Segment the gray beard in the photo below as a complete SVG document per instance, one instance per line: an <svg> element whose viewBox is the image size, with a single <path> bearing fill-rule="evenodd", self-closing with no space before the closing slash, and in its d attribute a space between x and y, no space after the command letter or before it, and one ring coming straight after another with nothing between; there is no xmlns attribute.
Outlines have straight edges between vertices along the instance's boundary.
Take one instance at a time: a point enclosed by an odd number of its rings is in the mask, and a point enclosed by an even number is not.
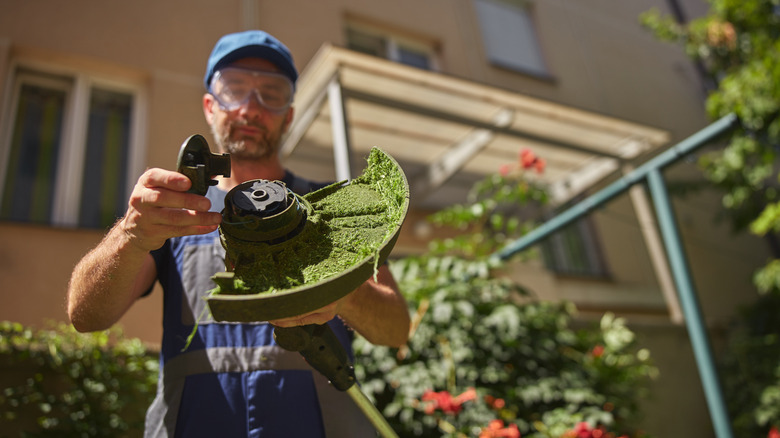
<svg viewBox="0 0 780 438"><path fill-rule="evenodd" d="M234 140L230 139L230 130L221 135L216 129L213 124L211 127L213 137L218 143L220 150L230 154L232 160L261 160L271 157L275 152L278 145L272 145L262 140L255 148L246 148L246 140L242 139Z"/></svg>

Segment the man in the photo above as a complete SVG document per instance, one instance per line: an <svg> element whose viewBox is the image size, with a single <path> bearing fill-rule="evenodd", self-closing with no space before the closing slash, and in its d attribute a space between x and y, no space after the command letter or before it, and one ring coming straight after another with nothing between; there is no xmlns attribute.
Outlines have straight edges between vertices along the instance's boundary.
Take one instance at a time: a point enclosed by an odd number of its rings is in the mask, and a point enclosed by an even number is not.
<svg viewBox="0 0 780 438"><path fill-rule="evenodd" d="M73 271L68 292L68 315L78 331L105 330L115 323L137 299L149 293L155 281L160 281L164 291L164 313L160 384L157 397L147 413L146 436L296 437L341 436L373 436L371 428L346 395L328 386L323 377L312 371L298 353L287 352L274 344L271 324L220 324L206 318L204 292L213 287L209 277L224 269L224 250L219 243L218 230L225 193L237 184L252 179L281 180L297 192L307 192L320 186L297 177L283 167L279 157L280 139L293 120L292 96L298 74L288 49L274 37L262 31L248 31L224 36L214 47L207 64L203 110L219 150L231 154L231 177L222 179L204 196L186 193L191 184L185 176L171 170L149 169L140 177L132 193L125 216L109 231L101 243L83 258ZM399 347L408 339L409 319L406 304L386 266L380 267L376 282L372 278L340 300L312 313L270 322L281 327L329 323L351 355L349 326L373 343ZM185 349L189 333L194 333L191 344Z"/></svg>

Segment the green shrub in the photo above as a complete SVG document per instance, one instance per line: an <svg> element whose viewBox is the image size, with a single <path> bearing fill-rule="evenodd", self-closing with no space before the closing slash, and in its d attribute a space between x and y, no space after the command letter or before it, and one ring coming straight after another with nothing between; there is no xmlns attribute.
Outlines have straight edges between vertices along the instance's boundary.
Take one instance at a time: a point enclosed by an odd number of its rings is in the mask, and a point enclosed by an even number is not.
<svg viewBox="0 0 780 438"><path fill-rule="evenodd" d="M452 436L477 437L495 419L508 425L516 424L523 437L560 436L582 422L605 426L612 431L635 434L639 400L645 393L645 383L656 371L649 363L649 352L634 347L634 336L621 319L606 314L597 328L572 329L573 305L539 301L516 302L522 291L506 281L485 276L467 280L452 278L443 273L471 268L460 266L462 260L407 259L393 264L393 270L416 314L416 330L405 349L397 350L374 346L362 340L356 341L356 372L363 389L375 402L399 435L429 437Z"/></svg>
<svg viewBox="0 0 780 438"><path fill-rule="evenodd" d="M780 427L780 356L780 294L769 294L763 296L754 304L743 310L730 329L726 348L720 361L720 367L728 409L733 422L733 428L736 436L766 436L771 427Z"/></svg>
<svg viewBox="0 0 780 438"><path fill-rule="evenodd" d="M522 150L515 168L507 167L476 185L469 204L454 206L432 216L432 222L457 230L455 236L433 244L431 253L422 257L410 257L390 264L413 313L414 334L404 348L397 350L374 346L361 339L356 339L356 374L365 393L372 399L399 435L429 437L509 437L614 436L614 431L637 436L638 401L645 395L645 385L656 371L649 361L649 351L636 348L634 335L620 318L604 314L599 327L573 328L574 305L564 302L547 302L533 299L521 287L500 276L501 263L491 256L496 249L535 226L526 218L547 201L545 190L524 179L524 171L542 171L545 163L528 150Z"/></svg>
<svg viewBox="0 0 780 438"><path fill-rule="evenodd" d="M145 411L155 394L158 365L157 357L151 354L138 339L126 339L118 329L87 334L77 333L70 325L58 324L48 329L36 330L11 322L0 322L0 436L51 437L142 436Z"/></svg>
<svg viewBox="0 0 780 438"><path fill-rule="evenodd" d="M662 40L677 44L701 67L712 87L708 92L706 110L712 120L733 112L739 117L740 127L729 134L726 146L700 155L699 164L711 185L723 190L722 204L724 208L718 215L729 219L735 231L748 231L764 238L771 255L766 265L755 274L754 283L761 297L736 319L729 331L728 344L720 360L722 381L735 436L777 436L780 424L780 312L780 209L777 166L780 141L780 19L777 0L707 0L710 5L707 15L680 24L675 18L656 9L643 13L641 23Z"/></svg>

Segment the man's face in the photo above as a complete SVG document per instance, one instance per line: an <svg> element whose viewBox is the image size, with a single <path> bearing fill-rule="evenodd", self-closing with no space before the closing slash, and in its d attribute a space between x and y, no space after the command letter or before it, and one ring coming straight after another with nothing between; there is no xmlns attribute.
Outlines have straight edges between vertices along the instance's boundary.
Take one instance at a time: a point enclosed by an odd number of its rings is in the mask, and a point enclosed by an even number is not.
<svg viewBox="0 0 780 438"><path fill-rule="evenodd" d="M281 138L286 131L292 119L293 110L291 106L280 112L272 111L261 105L256 96L252 95L244 105L232 110L222 107L213 95L207 94L204 98L204 112L220 151L231 154L231 159L240 160L249 160L266 159L276 154L280 146ZM272 63L266 60L254 58L245 58L231 64L230 67L267 72L278 72L278 68Z"/></svg>

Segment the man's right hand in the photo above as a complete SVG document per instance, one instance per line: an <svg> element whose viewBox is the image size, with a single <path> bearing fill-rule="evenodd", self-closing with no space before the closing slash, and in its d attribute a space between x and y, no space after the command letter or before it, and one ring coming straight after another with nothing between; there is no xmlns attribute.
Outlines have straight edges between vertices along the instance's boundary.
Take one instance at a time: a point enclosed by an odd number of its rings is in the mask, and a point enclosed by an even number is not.
<svg viewBox="0 0 780 438"><path fill-rule="evenodd" d="M68 314L75 328L80 331L93 331L108 329L129 309L133 302L153 285L157 275L154 260L149 252L161 247L168 238L187 235L208 233L215 230L221 221L221 213L209 212L210 202L205 196L187 193L192 183L187 177L177 172L160 169L148 169L139 179L131 195L126 215L112 228L98 245L82 258L73 271L68 289Z"/></svg>
<svg viewBox="0 0 780 438"><path fill-rule="evenodd" d="M168 238L196 234L205 234L215 230L221 222L221 213L209 212L211 202L204 196L185 192L191 187L191 181L182 173L156 168L152 168L144 172L140 177L130 197L126 214L118 224L136 246L146 251L150 251L160 248Z"/></svg>

